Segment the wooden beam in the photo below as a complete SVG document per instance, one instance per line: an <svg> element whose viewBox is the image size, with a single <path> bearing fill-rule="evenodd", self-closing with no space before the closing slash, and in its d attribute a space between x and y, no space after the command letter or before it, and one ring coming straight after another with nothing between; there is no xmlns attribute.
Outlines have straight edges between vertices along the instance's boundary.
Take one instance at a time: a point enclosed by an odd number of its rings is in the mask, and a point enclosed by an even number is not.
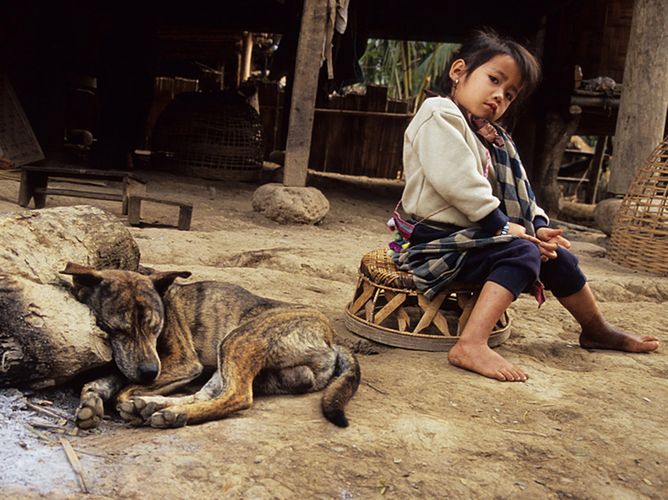
<svg viewBox="0 0 668 500"><path fill-rule="evenodd" d="M630 36L624 71L623 86L614 141L614 149L610 167L611 174L607 192L621 195L625 194L638 169L663 138L668 102L668 37L665 30L668 25L668 11L664 0L636 0L634 5Z"/></svg>
<svg viewBox="0 0 668 500"><path fill-rule="evenodd" d="M247 32L244 34L243 47L243 56L241 76L241 81L244 82L250 77L252 68L252 54L254 42L253 39L253 35L251 32Z"/></svg>
<svg viewBox="0 0 668 500"><path fill-rule="evenodd" d="M296 60L296 64L290 109L283 184L287 186L293 186L302 187L306 185L307 172L319 71L321 66L323 45L325 38L325 26L327 7L327 0L304 0L304 4Z"/></svg>

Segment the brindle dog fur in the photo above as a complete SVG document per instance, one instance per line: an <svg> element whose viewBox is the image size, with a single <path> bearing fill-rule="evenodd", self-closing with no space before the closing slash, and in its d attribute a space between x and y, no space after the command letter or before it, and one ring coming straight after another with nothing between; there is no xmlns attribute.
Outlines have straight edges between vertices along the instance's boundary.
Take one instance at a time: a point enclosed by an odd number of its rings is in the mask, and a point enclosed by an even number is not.
<svg viewBox="0 0 668 500"><path fill-rule="evenodd" d="M104 403L116 397L116 406L122 418L136 425L146 424L160 428L177 427L218 419L251 406L254 394L291 394L324 390L321 402L322 411L328 420L341 427L349 425L343 409L358 389L361 368L350 350L333 343L333 331L328 318L320 312L308 307L262 298L236 285L211 281L183 284L173 283L177 277L188 278L190 272L156 272L149 275L119 270L97 270L69 262L62 273L72 275L77 298L92 309L101 328L107 332L118 372L88 383L83 387L76 417L80 428L96 428L104 414ZM168 396L197 378L207 369L215 371L208 382L195 394L183 396Z"/></svg>

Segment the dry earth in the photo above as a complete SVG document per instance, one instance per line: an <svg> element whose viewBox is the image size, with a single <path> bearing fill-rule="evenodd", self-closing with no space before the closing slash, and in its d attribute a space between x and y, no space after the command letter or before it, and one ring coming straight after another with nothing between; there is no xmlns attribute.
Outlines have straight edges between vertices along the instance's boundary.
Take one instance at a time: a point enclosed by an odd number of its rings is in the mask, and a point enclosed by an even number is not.
<svg viewBox="0 0 668 500"><path fill-rule="evenodd" d="M495 382L450 366L444 354L386 348L357 338L343 328L343 308L352 296L358 262L363 253L386 244L384 222L400 192L397 183L317 177L310 183L324 191L332 206L328 217L318 226L279 225L252 211L251 197L256 185L195 180L150 174L149 192L166 193L194 203L193 227L189 233L158 225L176 222L176 208L146 205L143 218L154 225L130 229L141 248L143 263L158 269L192 270L194 279L218 279L234 282L266 296L318 306L332 318L342 342L358 347L364 382L348 409L350 428L338 430L320 416L319 395L259 398L252 408L226 420L173 430L128 428L113 414L99 429L67 437L77 451L90 498L344 498L665 498L668 494L668 434L666 423L668 392L665 318L667 314L668 280L625 269L605 259L605 240L602 233L572 229L568 232L607 318L622 327L660 337L665 344L657 354L636 355L584 350L577 346L578 327L552 296L539 311L531 297L523 297L512 306L513 335L498 351L530 372L531 379L522 385ZM59 422L25 407L26 400L48 399L58 412L71 414L76 406L76 387L30 395L11 389L0 390L0 487L5 498L84 498L81 488L60 444L60 435L45 428L35 435L35 424ZM0 179L0 211L17 211L18 182ZM80 199L51 197L47 206L81 203ZM120 205L97 201L95 205L120 214Z"/></svg>

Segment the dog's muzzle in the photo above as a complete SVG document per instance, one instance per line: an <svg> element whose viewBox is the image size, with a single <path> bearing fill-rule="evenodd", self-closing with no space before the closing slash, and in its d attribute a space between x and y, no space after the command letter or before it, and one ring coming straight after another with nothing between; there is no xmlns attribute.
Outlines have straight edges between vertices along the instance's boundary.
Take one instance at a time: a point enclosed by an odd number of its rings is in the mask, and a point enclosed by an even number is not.
<svg viewBox="0 0 668 500"><path fill-rule="evenodd" d="M156 364L152 363L141 363L138 368L139 379L140 383L148 383L154 381L158 374L159 368Z"/></svg>

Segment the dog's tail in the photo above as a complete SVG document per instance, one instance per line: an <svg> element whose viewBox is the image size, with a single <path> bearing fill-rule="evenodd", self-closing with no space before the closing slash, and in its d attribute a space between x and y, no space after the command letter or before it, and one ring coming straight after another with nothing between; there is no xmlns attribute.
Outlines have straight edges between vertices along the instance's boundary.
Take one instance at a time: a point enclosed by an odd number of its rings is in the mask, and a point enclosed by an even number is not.
<svg viewBox="0 0 668 500"><path fill-rule="evenodd" d="M333 378L329 385L325 388L321 402L322 410L325 417L334 424L340 427L348 427L348 421L345 415L344 409L346 405L355 394L359 386L361 378L361 373L359 364L356 358L350 350L342 346L334 345L337 356Z"/></svg>

